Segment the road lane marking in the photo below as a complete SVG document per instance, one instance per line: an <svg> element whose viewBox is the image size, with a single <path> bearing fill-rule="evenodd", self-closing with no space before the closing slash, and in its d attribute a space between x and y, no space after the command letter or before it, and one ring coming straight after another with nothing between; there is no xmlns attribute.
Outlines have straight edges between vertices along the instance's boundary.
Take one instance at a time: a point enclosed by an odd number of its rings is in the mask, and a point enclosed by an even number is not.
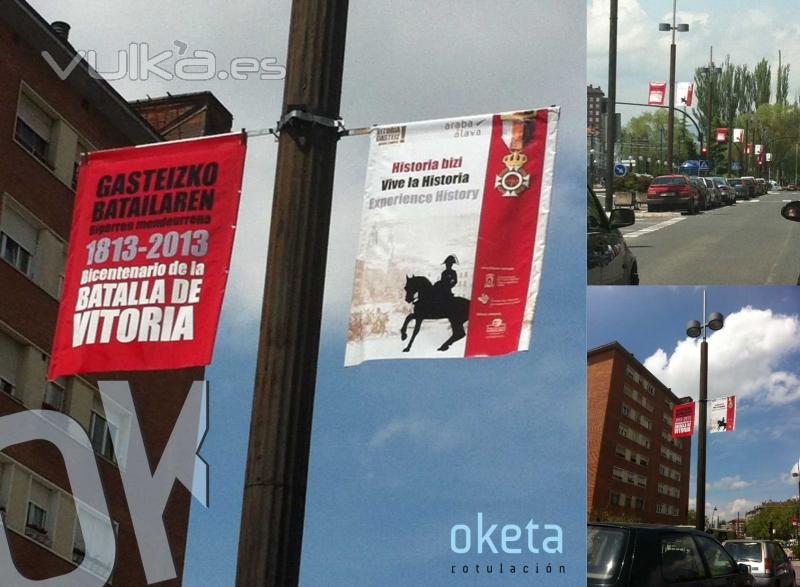
<svg viewBox="0 0 800 587"><path fill-rule="evenodd" d="M649 227L640 229L623 235L625 239L636 238L643 235L646 235L664 228L668 227L686 219L684 216L664 221Z"/></svg>

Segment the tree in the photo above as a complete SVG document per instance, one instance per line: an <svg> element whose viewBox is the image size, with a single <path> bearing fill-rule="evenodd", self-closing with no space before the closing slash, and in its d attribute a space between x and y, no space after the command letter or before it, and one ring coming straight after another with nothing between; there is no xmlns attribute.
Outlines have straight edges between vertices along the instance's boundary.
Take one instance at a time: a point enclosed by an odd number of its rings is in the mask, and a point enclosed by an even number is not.
<svg viewBox="0 0 800 587"><path fill-rule="evenodd" d="M791 523L791 519L795 511L795 504L783 505L785 504L765 505L756 514L747 520L746 525L746 535L755 539L787 539L792 537L795 533ZM770 537L769 528L771 522L775 533Z"/></svg>
<svg viewBox="0 0 800 587"><path fill-rule="evenodd" d="M754 102L756 107L769 103L771 92L771 68L766 59L762 59L754 68L753 77Z"/></svg>
<svg viewBox="0 0 800 587"><path fill-rule="evenodd" d="M776 89L776 104L785 106L788 105L788 88L789 64L781 65L780 62L780 50L779 52L779 64L777 72Z"/></svg>

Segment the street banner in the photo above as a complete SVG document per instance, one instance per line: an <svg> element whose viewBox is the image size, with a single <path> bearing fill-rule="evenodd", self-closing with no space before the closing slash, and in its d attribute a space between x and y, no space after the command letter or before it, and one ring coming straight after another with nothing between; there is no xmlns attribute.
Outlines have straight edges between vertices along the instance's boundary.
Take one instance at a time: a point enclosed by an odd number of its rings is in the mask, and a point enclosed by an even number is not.
<svg viewBox="0 0 800 587"><path fill-rule="evenodd" d="M753 146L751 143L747 143L745 146L745 154L749 155L752 154L753 150Z"/></svg>
<svg viewBox="0 0 800 587"><path fill-rule="evenodd" d="M691 437L694 431L695 411L695 402L678 404L673 407L672 418L672 438Z"/></svg>
<svg viewBox="0 0 800 587"><path fill-rule="evenodd" d="M676 87L677 99L677 105L683 104L687 108L692 106L693 100L693 83L689 82L679 82Z"/></svg>
<svg viewBox="0 0 800 587"><path fill-rule="evenodd" d="M742 143L744 140L744 129L740 128L734 128L733 131L733 142L736 143Z"/></svg>
<svg viewBox="0 0 800 587"><path fill-rule="evenodd" d="M664 105L664 102L667 84L664 82L649 82L648 105L660 106Z"/></svg>
<svg viewBox="0 0 800 587"><path fill-rule="evenodd" d="M766 153L766 160L767 162L771 162L772 160L772 153Z"/></svg>
<svg viewBox="0 0 800 587"><path fill-rule="evenodd" d="M719 143L723 143L727 142L728 130L727 128L717 128L715 132L716 132L716 141Z"/></svg>
<svg viewBox="0 0 800 587"><path fill-rule="evenodd" d="M345 365L350 366L372 359L413 358L444 358L493 356L528 350L541 276L553 179L559 109L554 107L530 111L447 119L373 128L372 132L351 309L348 328Z"/></svg>
<svg viewBox="0 0 800 587"><path fill-rule="evenodd" d="M735 395L726 397L709 400L710 406L710 420L709 427L711 433L724 432L729 432L734 430L735 426L736 407L735 400Z"/></svg>
<svg viewBox="0 0 800 587"><path fill-rule="evenodd" d="M763 145L759 144L756 144L755 147L755 154L758 155L762 154L763 150Z"/></svg>
<svg viewBox="0 0 800 587"><path fill-rule="evenodd" d="M48 376L49 380L68 375L117 371L140 371L174 369L210 364L231 254L240 194L246 146L246 134L238 134L89 153L80 164L64 282Z"/></svg>

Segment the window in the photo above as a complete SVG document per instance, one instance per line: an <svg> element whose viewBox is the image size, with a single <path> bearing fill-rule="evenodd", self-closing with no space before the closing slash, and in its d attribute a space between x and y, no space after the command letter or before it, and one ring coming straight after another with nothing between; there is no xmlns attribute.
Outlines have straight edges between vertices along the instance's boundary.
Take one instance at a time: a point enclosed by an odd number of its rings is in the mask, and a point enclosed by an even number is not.
<svg viewBox="0 0 800 587"><path fill-rule="evenodd" d="M49 382L46 384L45 395L43 405L44 408L49 408L58 411L64 411L65 388L59 382Z"/></svg>
<svg viewBox="0 0 800 587"><path fill-rule="evenodd" d="M737 573L737 565L728 553L718 544L712 540L703 536L698 536L698 538L703 554L706 559L712 577L720 577Z"/></svg>
<svg viewBox="0 0 800 587"><path fill-rule="evenodd" d="M1 391L15 397L15 391L16 389L14 384L8 379L4 377L0 376L0 391Z"/></svg>
<svg viewBox="0 0 800 587"><path fill-rule="evenodd" d="M105 419L92 411L90 426L90 437L93 449L99 454L110 460L114 459L113 441L112 437L115 432Z"/></svg>
<svg viewBox="0 0 800 587"><path fill-rule="evenodd" d="M20 97L18 107L15 134L15 140L39 160L48 163L50 142L54 120L24 92Z"/></svg>
<svg viewBox="0 0 800 587"><path fill-rule="evenodd" d="M694 541L690 535L666 534L661 537L661 570L663 578L668 582L681 582L702 579L706 577L703 563Z"/></svg>
<svg viewBox="0 0 800 587"><path fill-rule="evenodd" d="M43 534L47 533L46 525L47 521L47 511L43 508L37 505L32 502L28 502L28 507L26 521L26 527Z"/></svg>
<svg viewBox="0 0 800 587"><path fill-rule="evenodd" d="M72 559L75 564L83 564L88 571L98 575L102 575L113 569L115 553L115 539L118 535L119 524L111 519L113 534L109 531L108 524L109 518L84 505L79 505L78 510L81 518L76 518L73 539ZM92 537L91 542L96 552L87 553L85 537ZM86 524L85 528L81 528L81 520Z"/></svg>
<svg viewBox="0 0 800 587"><path fill-rule="evenodd" d="M0 235L0 256L7 262L12 265L25 274L29 274L32 254L6 233L2 232Z"/></svg>

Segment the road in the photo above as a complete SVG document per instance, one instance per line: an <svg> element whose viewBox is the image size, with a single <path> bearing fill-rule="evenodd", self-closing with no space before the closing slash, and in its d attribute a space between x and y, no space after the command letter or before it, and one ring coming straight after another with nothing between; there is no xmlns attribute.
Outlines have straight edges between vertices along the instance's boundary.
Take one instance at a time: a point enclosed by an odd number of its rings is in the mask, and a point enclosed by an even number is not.
<svg viewBox="0 0 800 587"><path fill-rule="evenodd" d="M766 195L747 201L738 201L735 206L722 207L692 216L679 213L637 213L636 223L622 231L629 246L637 257L641 284L680 285L713 284L796 285L800 274L800 223L787 221L779 213L785 201L800 200L800 192L771 192Z"/></svg>

